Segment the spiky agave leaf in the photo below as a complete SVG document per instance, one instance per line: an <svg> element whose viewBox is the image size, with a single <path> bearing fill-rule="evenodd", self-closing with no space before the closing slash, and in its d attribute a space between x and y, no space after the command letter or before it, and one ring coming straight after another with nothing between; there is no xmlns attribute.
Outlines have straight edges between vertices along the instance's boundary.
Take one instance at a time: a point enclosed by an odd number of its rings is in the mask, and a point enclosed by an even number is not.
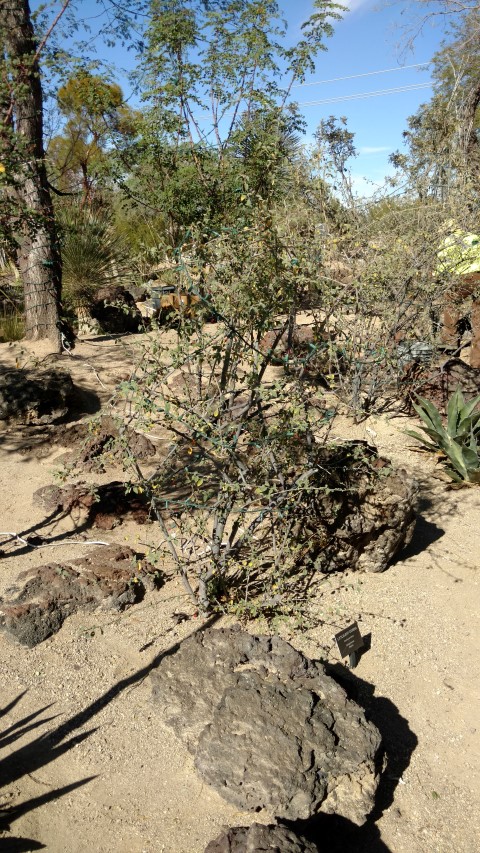
<svg viewBox="0 0 480 853"><path fill-rule="evenodd" d="M91 302L97 290L101 287L113 283L122 284L127 280L128 270L128 258L126 245L121 235L116 231L109 214L103 211L97 211L78 205L71 205L62 209L59 218L63 232L61 249L63 268L63 289L64 299L74 307L85 307Z"/></svg>
<svg viewBox="0 0 480 853"><path fill-rule="evenodd" d="M423 423L420 428L429 437L430 442L414 430L406 430L407 434L416 439L427 451L440 452L446 457L444 463L446 472L456 483L480 483L480 449L477 443L477 433L480 433L480 412L475 411L480 402L480 396L466 403L459 387L448 401L446 426L442 421L441 415L432 402L417 395L418 402L413 404L416 411Z"/></svg>

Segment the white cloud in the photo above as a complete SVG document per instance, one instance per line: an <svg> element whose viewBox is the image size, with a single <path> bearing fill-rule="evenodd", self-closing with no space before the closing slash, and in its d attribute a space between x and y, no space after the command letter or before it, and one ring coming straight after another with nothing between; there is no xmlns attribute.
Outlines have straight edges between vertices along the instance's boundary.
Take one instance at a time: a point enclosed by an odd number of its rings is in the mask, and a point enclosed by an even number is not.
<svg viewBox="0 0 480 853"><path fill-rule="evenodd" d="M370 0L339 0L340 4L347 7L352 12L356 11L356 10L372 1Z"/></svg>
<svg viewBox="0 0 480 853"><path fill-rule="evenodd" d="M364 146L359 149L358 153L361 155L370 155L382 153L387 152L393 150L388 146Z"/></svg>

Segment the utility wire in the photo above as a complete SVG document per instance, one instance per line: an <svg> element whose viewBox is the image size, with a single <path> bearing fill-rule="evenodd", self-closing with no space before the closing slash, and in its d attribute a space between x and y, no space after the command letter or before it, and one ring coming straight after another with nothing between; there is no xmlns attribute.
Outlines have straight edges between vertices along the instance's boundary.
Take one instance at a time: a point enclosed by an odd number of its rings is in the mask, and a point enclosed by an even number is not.
<svg viewBox="0 0 480 853"><path fill-rule="evenodd" d="M431 88L432 82L423 83L413 84L394 88L354 94L334 97L325 99L303 102L299 102L296 106L303 107L307 107L360 99L364 99L373 97L389 95L405 92ZM208 112L195 113L195 118L201 120L205 117L210 117ZM224 117L233 113L233 109L225 112Z"/></svg>
<svg viewBox="0 0 480 853"><path fill-rule="evenodd" d="M426 83L414 84L401 87L397 87L390 89L379 90L343 96L305 102L299 102L298 105L302 107L309 106L313 106L350 100L361 99L379 96L390 95L409 91L413 91L421 89L431 88L431 82Z"/></svg>
<svg viewBox="0 0 480 853"><path fill-rule="evenodd" d="M292 88L298 88L310 86L327 84L342 81L356 79L363 77L405 70L408 69L420 67L426 67L430 65L430 61L419 63L391 68L361 73L333 78L329 79L296 84L293 85Z"/></svg>

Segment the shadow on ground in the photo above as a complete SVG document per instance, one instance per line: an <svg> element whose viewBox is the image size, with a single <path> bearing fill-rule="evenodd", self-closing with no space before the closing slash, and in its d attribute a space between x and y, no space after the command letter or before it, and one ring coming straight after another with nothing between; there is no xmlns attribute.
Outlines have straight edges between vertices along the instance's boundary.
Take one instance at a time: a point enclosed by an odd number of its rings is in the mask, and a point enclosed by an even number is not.
<svg viewBox="0 0 480 853"><path fill-rule="evenodd" d="M152 659L147 665L128 677L119 681L84 709L56 727L47 731L0 759L0 790L17 783L22 777L33 773L49 764L94 733L97 728L93 728L73 734L82 728L104 708L125 690L143 681L162 660L178 650L180 644L176 643ZM46 848L41 842L28 839L12 837L9 833L11 824L27 813L49 802L56 800L89 783L97 777L91 776L57 789L52 789L42 795L11 806L0 807L0 853L12 853ZM0 733L0 750L55 719L57 715L42 717L52 706L48 705L6 727ZM26 691L0 710L0 718L10 714L21 701ZM219 616L213 616L191 633L210 627L218 620Z"/></svg>
<svg viewBox="0 0 480 853"><path fill-rule="evenodd" d="M296 823L293 828L318 846L319 851L328 850L328 853L393 853L383 841L376 823L393 803L395 790L410 762L411 757L418 743L418 739L393 703L385 697L375 697L375 686L358 677L341 664L326 665L327 673L334 677L346 691L348 696L364 708L367 718L373 722L379 730L382 738L382 753L379 757L380 782L377 791L374 807L365 824L359 827L339 816L321 814L308 821Z"/></svg>
<svg viewBox="0 0 480 853"><path fill-rule="evenodd" d="M399 562L403 563L427 550L433 543L437 541L445 535L444 529L438 526L433 522L429 521L420 514L417 517L416 524L412 538L409 544L395 556L390 565L394 565Z"/></svg>
<svg viewBox="0 0 480 853"><path fill-rule="evenodd" d="M17 748L0 758L0 787L5 790L16 783L23 777L50 763L89 736L95 729L77 735L62 743L64 736L60 728L40 734L32 741ZM96 777L89 777L59 788L50 790L42 795L12 806L4 806L0 811L0 851L8 852L44 849L45 845L36 840L10 836L9 832L11 824L27 813L50 801L55 800L86 784ZM56 716L43 716L51 706L47 705L4 728L0 734L0 750L4 750L29 733L50 723ZM0 711L2 717L9 715L25 695L25 691Z"/></svg>

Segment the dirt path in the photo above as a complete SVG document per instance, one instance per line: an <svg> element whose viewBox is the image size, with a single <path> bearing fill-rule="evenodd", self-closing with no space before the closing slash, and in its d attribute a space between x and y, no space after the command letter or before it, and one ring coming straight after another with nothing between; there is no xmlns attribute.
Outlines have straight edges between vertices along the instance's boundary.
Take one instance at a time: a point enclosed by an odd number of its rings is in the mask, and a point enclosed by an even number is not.
<svg viewBox="0 0 480 853"><path fill-rule="evenodd" d="M123 615L103 611L70 617L58 634L33 649L26 649L0 633L1 702L0 767L0 851L46 849L52 853L159 853L201 853L223 824L249 823L253 817L237 812L200 781L194 771L191 756L162 723L150 701L149 670L172 646L200 626L178 583L174 579ZM312 657L323 657L342 670L331 636L355 618L372 641L353 673L343 670L351 691L365 705L384 736L390 755L380 791L374 823L352 833L336 826L331 849L401 853L477 853L480 837L479 582L480 551L479 490L450 491L434 474L434 461L412 452L401 430L406 422L381 417L355 429L362 439L367 426L380 449L421 480L421 513L414 540L395 565L381 575L344 574L328 578L317 588L306 627L281 624L281 633ZM55 460L64 450L29 439L15 429L0 434L0 530L23 533L42 521L42 511L31 504L33 491L51 481ZM105 401L116 382L128 375L135 338L116 344L114 340L81 343L68 363L74 378L94 398ZM1 545L0 596L23 569L62 557L83 556L86 546L70 544L27 552L17 544ZM123 525L100 538L141 548L155 533L154 528ZM21 348L0 346L0 362L14 364ZM46 533L61 535L75 527L70 517ZM355 428L339 419L335 430L352 438ZM192 617L178 624L175 613L187 613ZM17 846L14 837L32 840ZM326 823L317 832L325 840Z"/></svg>

